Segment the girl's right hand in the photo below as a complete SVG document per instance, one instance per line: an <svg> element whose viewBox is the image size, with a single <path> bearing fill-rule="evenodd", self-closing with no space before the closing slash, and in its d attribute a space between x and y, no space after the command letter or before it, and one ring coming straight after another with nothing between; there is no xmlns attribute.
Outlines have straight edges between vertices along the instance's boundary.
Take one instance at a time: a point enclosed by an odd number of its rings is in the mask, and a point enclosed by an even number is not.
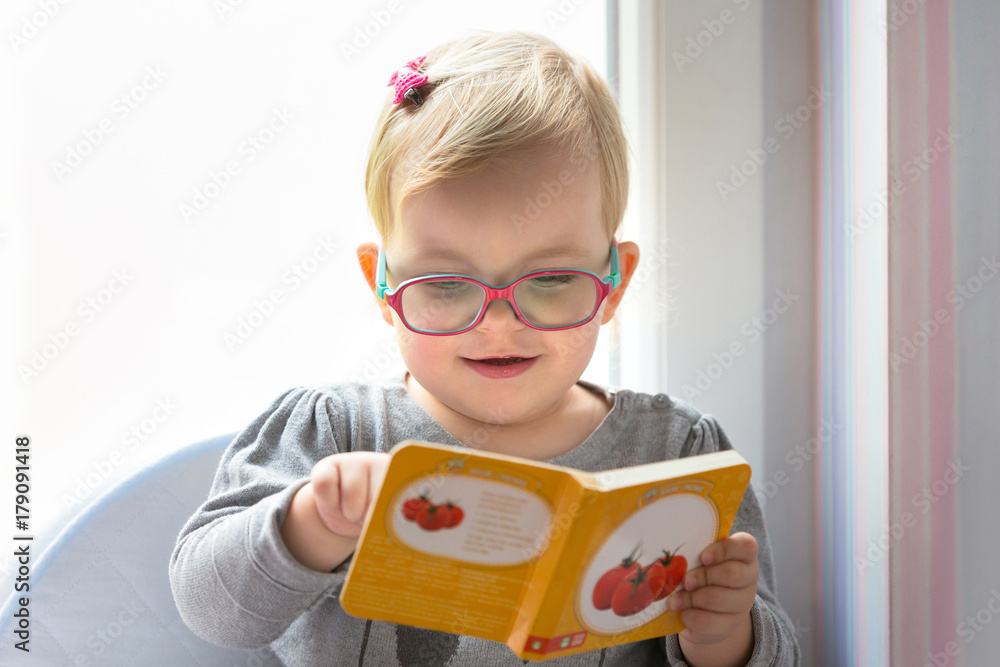
<svg viewBox="0 0 1000 667"><path fill-rule="evenodd" d="M312 469L309 482L296 492L280 530L282 538L290 554L305 566L318 571L329 572L345 561L354 550L368 512L378 494L389 460L389 454L372 452L351 452L328 456L316 463Z"/></svg>
<svg viewBox="0 0 1000 667"><path fill-rule="evenodd" d="M360 535L369 508L377 496L390 458L388 454L372 452L353 452L328 456L316 463L311 472L311 483L319 517L326 528L335 535L355 538Z"/></svg>

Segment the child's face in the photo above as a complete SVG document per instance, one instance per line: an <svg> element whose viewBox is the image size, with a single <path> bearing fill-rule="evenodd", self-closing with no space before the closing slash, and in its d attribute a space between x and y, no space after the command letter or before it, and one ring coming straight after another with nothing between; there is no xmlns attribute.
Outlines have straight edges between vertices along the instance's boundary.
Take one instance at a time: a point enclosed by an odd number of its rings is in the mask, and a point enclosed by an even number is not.
<svg viewBox="0 0 1000 667"><path fill-rule="evenodd" d="M572 170L567 161L543 156L526 156L511 170L489 167L469 177L445 181L405 201L401 218L385 248L388 285L393 288L403 281L432 273L465 274L499 287L527 273L548 268L572 268L590 271L604 278L610 273L610 243L601 218L601 190L596 162L584 170ZM442 405L478 422L513 424L549 417L565 408L567 393L581 376L592 357L601 324L611 319L637 259L635 244L627 243L619 245L624 283L611 293L590 323L569 330L536 331L520 321L507 301L492 301L478 326L457 336L430 336L405 329L395 312L382 302L383 318L394 325L403 359L412 377ZM530 360L507 367L503 377L489 377L500 367L477 360L495 357L518 357Z"/></svg>

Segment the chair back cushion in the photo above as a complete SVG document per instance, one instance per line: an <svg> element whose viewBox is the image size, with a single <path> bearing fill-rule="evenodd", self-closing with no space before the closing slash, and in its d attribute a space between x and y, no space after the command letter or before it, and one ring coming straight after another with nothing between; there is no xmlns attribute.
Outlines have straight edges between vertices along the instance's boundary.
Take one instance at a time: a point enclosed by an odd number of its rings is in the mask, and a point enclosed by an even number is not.
<svg viewBox="0 0 1000 667"><path fill-rule="evenodd" d="M0 616L0 665L102 666L183 666L270 667L282 665L269 649L237 650L215 647L195 636L183 623L174 604L168 576L168 562L181 527L207 497L220 456L235 435L226 435L192 445L171 454L126 479L88 505L50 541L39 535L30 544L32 553L29 596L30 654L16 649L18 621L13 615L20 607L17 593L6 600Z"/></svg>

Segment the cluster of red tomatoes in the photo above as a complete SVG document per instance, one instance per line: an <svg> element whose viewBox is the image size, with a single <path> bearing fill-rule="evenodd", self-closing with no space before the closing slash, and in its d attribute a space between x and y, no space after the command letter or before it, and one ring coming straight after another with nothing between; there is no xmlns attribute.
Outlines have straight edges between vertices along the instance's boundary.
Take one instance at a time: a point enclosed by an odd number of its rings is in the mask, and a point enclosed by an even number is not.
<svg viewBox="0 0 1000 667"><path fill-rule="evenodd" d="M464 515L462 508L450 501L442 504L433 504L425 494L405 501L402 508L404 518L414 522L425 530L433 531L445 528L454 528L462 522Z"/></svg>
<svg viewBox="0 0 1000 667"><path fill-rule="evenodd" d="M621 564L602 575L595 586L592 596L593 606L600 611L610 609L619 616L630 616L643 610L654 602L665 598L678 586L686 572L687 564L685 557L676 555L676 548L673 553L663 550L664 555L645 567L641 566L636 557L639 546L633 552L622 560Z"/></svg>

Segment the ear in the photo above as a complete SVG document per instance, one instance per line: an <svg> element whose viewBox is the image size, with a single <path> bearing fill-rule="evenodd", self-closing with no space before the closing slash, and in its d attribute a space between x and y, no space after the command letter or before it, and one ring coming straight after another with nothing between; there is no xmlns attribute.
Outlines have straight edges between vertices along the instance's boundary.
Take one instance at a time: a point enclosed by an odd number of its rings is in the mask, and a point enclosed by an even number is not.
<svg viewBox="0 0 1000 667"><path fill-rule="evenodd" d="M605 301L601 324L605 324L612 319L623 297L638 264L639 258L639 248L635 242L623 242L618 245L619 261L622 274L622 282L609 295Z"/></svg>
<svg viewBox="0 0 1000 667"><path fill-rule="evenodd" d="M392 310L385 301L376 295L376 285L378 254L378 245L368 242L358 246L357 251L357 256L360 267L371 291L381 311L382 316L385 321L393 326Z"/></svg>

